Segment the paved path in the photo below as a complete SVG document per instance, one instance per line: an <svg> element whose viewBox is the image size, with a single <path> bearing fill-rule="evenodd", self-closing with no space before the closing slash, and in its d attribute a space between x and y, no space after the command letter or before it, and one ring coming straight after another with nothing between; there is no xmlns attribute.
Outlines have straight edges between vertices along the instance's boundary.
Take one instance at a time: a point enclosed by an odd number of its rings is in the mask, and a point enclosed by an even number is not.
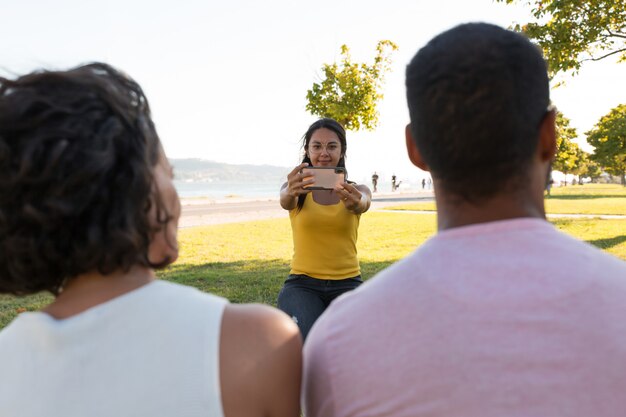
<svg viewBox="0 0 626 417"><path fill-rule="evenodd" d="M231 202L224 201L218 202L199 198L201 199L182 199L182 212L179 227L183 228L204 225L219 224L266 219L288 217L287 212L280 207L278 199L256 200L242 200ZM391 194L375 194L372 203L370 210L379 210L390 206L414 202L433 201L432 192L414 193L405 193L399 192Z"/></svg>
<svg viewBox="0 0 626 417"><path fill-rule="evenodd" d="M277 218L288 218L287 212L280 207L278 199L225 201L217 202L206 199L182 199L182 212L179 227L184 228L205 225L221 224ZM402 211L386 210L386 208L395 205L417 202L430 202L434 200L432 192L405 193L400 192L388 194L375 194L372 202L371 211L423 214L436 214L436 211L420 211L406 210ZM548 218L589 218L612 219L626 219L625 215L579 214L548 214Z"/></svg>

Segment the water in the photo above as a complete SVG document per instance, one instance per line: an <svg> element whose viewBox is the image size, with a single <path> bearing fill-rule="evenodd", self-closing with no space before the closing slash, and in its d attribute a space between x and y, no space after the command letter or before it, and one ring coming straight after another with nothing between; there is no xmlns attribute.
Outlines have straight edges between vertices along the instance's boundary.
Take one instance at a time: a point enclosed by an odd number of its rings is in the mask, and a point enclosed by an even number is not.
<svg viewBox="0 0 626 417"><path fill-rule="evenodd" d="M232 198L255 199L277 199L279 196L279 190L284 180L277 182L263 182L259 183L239 182L195 182L173 181L180 197L184 198L203 197L216 200L222 200ZM416 183L402 182L398 192L417 191L421 190L421 184ZM382 183L378 183L378 193L384 194L391 193L391 184L386 182ZM371 190L372 184L366 184Z"/></svg>
<svg viewBox="0 0 626 417"><path fill-rule="evenodd" d="M278 198L280 188L283 183L273 182L256 183L238 182L192 182L174 181L174 184L181 198L204 197L217 200L221 200L229 198L263 199L268 198Z"/></svg>

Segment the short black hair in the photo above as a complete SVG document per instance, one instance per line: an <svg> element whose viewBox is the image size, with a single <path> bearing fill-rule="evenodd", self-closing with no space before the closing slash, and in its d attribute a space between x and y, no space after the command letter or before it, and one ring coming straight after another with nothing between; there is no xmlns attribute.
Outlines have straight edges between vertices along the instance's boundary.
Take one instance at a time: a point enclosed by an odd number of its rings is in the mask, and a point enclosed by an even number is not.
<svg viewBox="0 0 626 417"><path fill-rule="evenodd" d="M93 63L65 71L37 71L12 80L0 77L0 292L20 295L44 291L58 294L66 280L90 271L98 271L105 275L121 269L125 271L138 264L155 267L148 259L148 248L155 230L148 217L149 210L156 205L158 219L161 225L169 219L154 184L153 169L159 158L161 147L150 113L148 102L140 86L130 78L107 64Z"/></svg>
<svg viewBox="0 0 626 417"><path fill-rule="evenodd" d="M457 26L435 37L417 53L408 66L406 73L407 98L411 122L411 130L416 144L431 172L446 190L464 200L474 202L493 196L508 187L524 186L526 170L538 143L539 128L549 105L549 83L546 64L539 49L523 35L490 24L470 23Z"/></svg>

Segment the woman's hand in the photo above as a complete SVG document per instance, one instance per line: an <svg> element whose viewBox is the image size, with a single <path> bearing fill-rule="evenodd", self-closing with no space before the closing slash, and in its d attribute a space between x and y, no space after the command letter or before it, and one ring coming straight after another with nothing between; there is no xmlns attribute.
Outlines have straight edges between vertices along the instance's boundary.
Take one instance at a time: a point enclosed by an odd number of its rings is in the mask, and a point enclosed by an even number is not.
<svg viewBox="0 0 626 417"><path fill-rule="evenodd" d="M363 213L369 209L371 199L371 195L368 188L364 186L356 186L345 181L340 187L337 187L333 190L337 193L347 209L357 214Z"/></svg>
<svg viewBox="0 0 626 417"><path fill-rule="evenodd" d="M306 175L300 171L310 165L307 163L302 163L289 173L287 177L287 191L286 189L287 194L293 197L297 197L300 195L308 193L312 190L303 187L306 185L314 184L315 180L310 174ZM310 179L305 180L306 176Z"/></svg>
<svg viewBox="0 0 626 417"><path fill-rule="evenodd" d="M304 194L311 192L311 190L303 187L313 184L315 180L310 174L306 175L300 171L310 165L307 163L302 163L296 167L288 174L286 183L282 186L280 194L280 202L282 207L287 210L290 210L296 207L297 203L297 197Z"/></svg>

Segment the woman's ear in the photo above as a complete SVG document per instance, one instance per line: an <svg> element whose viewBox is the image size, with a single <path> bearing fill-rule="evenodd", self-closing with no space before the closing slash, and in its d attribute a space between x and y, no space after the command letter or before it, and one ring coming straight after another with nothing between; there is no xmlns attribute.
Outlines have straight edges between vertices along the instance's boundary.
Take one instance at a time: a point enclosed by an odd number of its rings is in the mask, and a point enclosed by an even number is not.
<svg viewBox="0 0 626 417"><path fill-rule="evenodd" d="M425 171L430 171L426 163L425 163L413 137L411 130L411 126L412 125L408 124L405 129L405 134L407 151L410 161L417 167Z"/></svg>
<svg viewBox="0 0 626 417"><path fill-rule="evenodd" d="M151 198L152 202L151 210L148 214L151 227L153 231L148 250L148 260L152 263L157 265L170 263L175 261L178 256L178 245L177 238L178 222L181 212L181 204L174 186L172 169L163 152L161 153L160 159L153 169L154 180L152 194ZM167 217L167 219L159 218L160 217Z"/></svg>
<svg viewBox="0 0 626 417"><path fill-rule="evenodd" d="M148 259L152 264L159 265L165 265L170 264L176 261L179 255L177 237L177 223L173 220L167 224L163 225L161 230L153 234L148 250Z"/></svg>

